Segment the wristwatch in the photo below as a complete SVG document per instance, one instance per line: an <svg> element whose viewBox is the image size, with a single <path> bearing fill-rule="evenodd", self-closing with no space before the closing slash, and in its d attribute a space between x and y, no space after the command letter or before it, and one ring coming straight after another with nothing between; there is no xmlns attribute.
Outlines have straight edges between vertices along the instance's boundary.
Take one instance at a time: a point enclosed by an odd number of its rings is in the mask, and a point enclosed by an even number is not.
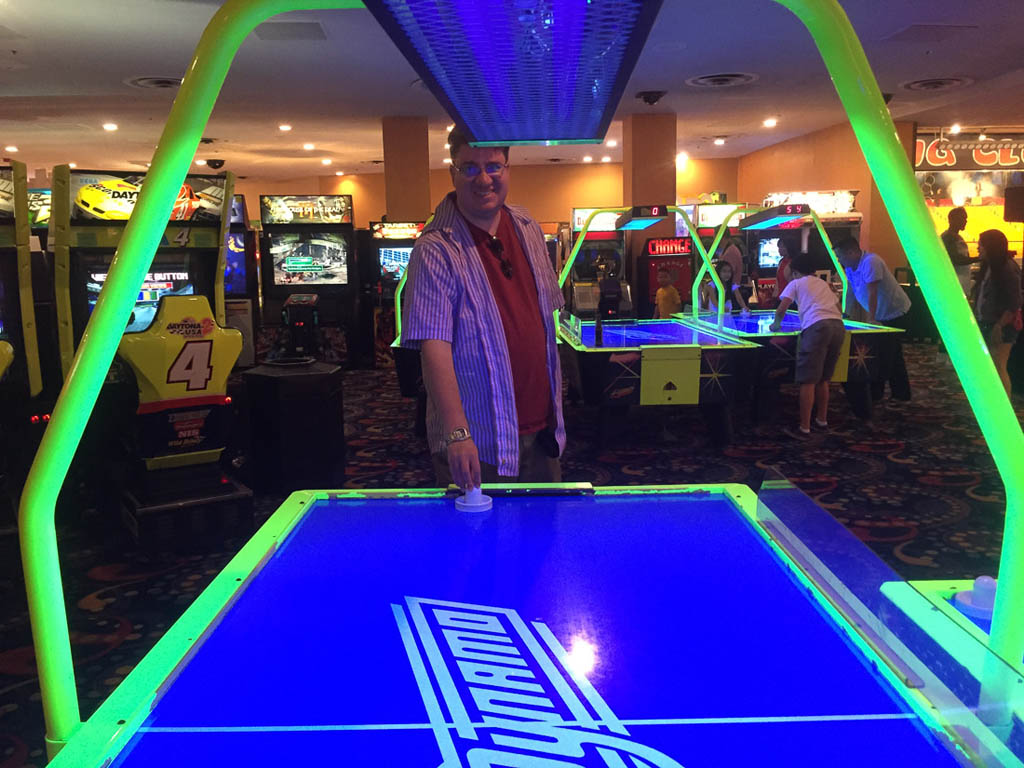
<svg viewBox="0 0 1024 768"><path fill-rule="evenodd" d="M466 427L458 427L446 436L444 440L446 447L454 443L466 441L471 439L471 435Z"/></svg>

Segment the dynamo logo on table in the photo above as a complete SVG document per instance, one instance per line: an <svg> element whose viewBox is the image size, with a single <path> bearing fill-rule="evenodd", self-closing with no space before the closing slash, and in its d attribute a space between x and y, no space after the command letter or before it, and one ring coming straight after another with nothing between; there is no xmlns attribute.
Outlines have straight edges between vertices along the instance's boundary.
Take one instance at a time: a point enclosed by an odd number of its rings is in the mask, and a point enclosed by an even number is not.
<svg viewBox="0 0 1024 768"><path fill-rule="evenodd" d="M407 597L404 605L391 605L442 756L441 768L488 768L502 766L560 768L583 766L598 768L683 768L678 762L656 750L635 742L585 676L567 663L568 654L545 624L536 620L529 625L513 610L486 606Z"/></svg>

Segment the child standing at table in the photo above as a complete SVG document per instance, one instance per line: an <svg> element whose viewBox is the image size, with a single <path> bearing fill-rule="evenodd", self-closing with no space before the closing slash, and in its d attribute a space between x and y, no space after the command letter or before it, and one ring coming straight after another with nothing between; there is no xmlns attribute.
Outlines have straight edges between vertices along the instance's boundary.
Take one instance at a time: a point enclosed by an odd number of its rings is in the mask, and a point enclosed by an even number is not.
<svg viewBox="0 0 1024 768"><path fill-rule="evenodd" d="M722 260L713 264L723 285L725 296L725 306L723 310L727 313L732 312L734 306L739 306L744 315L749 314L749 309L742 295L739 285L736 281L734 270L730 262ZM709 281L702 286L701 293L701 309L708 309L714 311L718 310L718 297L717 288L713 281Z"/></svg>
<svg viewBox="0 0 1024 768"><path fill-rule="evenodd" d="M659 268L657 272L657 279L659 287L656 293L654 319L667 319L682 311L682 302L678 291L672 283L669 271L665 268Z"/></svg>
<svg viewBox="0 0 1024 768"><path fill-rule="evenodd" d="M810 434L812 409L816 406L815 426L826 430L829 395L829 384L835 369L845 336L845 330L838 300L828 283L814 276L814 265L808 254L793 255L790 269L793 277L782 292L771 330L779 331L783 316L794 302L798 307L801 329L798 345L795 380L799 386L799 400L800 422L795 437L803 438Z"/></svg>

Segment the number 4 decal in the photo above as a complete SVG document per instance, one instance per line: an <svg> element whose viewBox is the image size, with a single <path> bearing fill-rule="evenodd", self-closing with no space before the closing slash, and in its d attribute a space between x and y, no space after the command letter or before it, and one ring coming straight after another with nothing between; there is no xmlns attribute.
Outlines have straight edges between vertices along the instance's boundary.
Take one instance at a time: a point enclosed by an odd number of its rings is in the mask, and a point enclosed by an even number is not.
<svg viewBox="0 0 1024 768"><path fill-rule="evenodd" d="M213 375L213 369L210 363L213 347L213 340L196 340L186 342L176 358L168 370L166 382L170 384L185 383L187 391L204 390Z"/></svg>
<svg viewBox="0 0 1024 768"><path fill-rule="evenodd" d="M190 228L186 227L179 230L172 241L177 245L184 247L189 244L190 232Z"/></svg>

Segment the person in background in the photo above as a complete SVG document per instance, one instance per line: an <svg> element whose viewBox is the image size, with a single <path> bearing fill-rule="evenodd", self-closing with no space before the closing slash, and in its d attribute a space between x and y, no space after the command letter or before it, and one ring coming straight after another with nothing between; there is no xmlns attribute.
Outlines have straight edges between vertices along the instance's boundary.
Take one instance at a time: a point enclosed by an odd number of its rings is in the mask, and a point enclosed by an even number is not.
<svg viewBox="0 0 1024 768"><path fill-rule="evenodd" d="M836 256L845 269L850 287L859 303L867 313L867 322L907 330L907 314L912 303L883 260L876 253L863 252L857 239L853 237L847 237L835 246ZM885 384L889 382L891 399L899 404L911 401L911 389L902 350L901 334L893 334L883 365L883 376L871 382L871 398L875 403L883 399Z"/></svg>
<svg viewBox="0 0 1024 768"><path fill-rule="evenodd" d="M664 268L659 268L657 272L657 279L659 287L656 293L654 319L667 319L682 311L682 302L678 291L672 283L669 271Z"/></svg>
<svg viewBox="0 0 1024 768"><path fill-rule="evenodd" d="M749 310L742 296L739 285L734 278L734 272L731 263L727 261L716 261L714 265L725 290L725 312L732 312L735 306L741 307L743 315L749 314ZM718 294L716 285L712 280L708 280L701 288L701 309L718 311Z"/></svg>
<svg viewBox="0 0 1024 768"><path fill-rule="evenodd" d="M971 295L971 265L979 260L970 257L968 246L960 233L965 230L968 219L967 211L962 207L958 207L951 210L948 214L948 229L941 234L941 239L945 248L956 271L957 276L965 295Z"/></svg>
<svg viewBox="0 0 1024 768"><path fill-rule="evenodd" d="M561 474L558 457L565 444L560 370L553 315L564 304L539 224L522 208L505 205L509 187L508 147L472 147L457 129L449 134L453 191L442 200L416 243L410 258L403 312L403 345L419 349L427 395L427 434L439 486L453 482L463 489L478 488L481 482L559 482Z"/></svg>
<svg viewBox="0 0 1024 768"><path fill-rule="evenodd" d="M1008 249L1007 237L998 230L987 230L980 235L978 250L983 266L983 275L979 284L975 308L979 327L988 346L996 368L1007 394L1011 394L1011 383L1007 366L1010 352L1024 325L1022 321L1021 271Z"/></svg>
<svg viewBox="0 0 1024 768"><path fill-rule="evenodd" d="M743 266L743 254L734 238L727 234L725 234L719 248L719 260L728 262L732 266L734 279L737 284L741 283L744 271Z"/></svg>
<svg viewBox="0 0 1024 768"><path fill-rule="evenodd" d="M780 259L777 269L776 277L777 285L777 296L781 297L782 293L792 278L790 268L793 256L798 254L799 250L793 241L788 238L779 238L778 244L778 248Z"/></svg>
<svg viewBox="0 0 1024 768"><path fill-rule="evenodd" d="M799 387L799 420L798 431L792 435L802 439L810 434L812 410L816 409L814 425L822 429L828 429L829 386L843 345L845 330L837 298L827 283L815 276L812 260L808 254L799 254L791 261L792 278L783 292L770 329L774 332L780 330L782 320L790 306L795 302L798 308L801 328L798 344L795 379Z"/></svg>

